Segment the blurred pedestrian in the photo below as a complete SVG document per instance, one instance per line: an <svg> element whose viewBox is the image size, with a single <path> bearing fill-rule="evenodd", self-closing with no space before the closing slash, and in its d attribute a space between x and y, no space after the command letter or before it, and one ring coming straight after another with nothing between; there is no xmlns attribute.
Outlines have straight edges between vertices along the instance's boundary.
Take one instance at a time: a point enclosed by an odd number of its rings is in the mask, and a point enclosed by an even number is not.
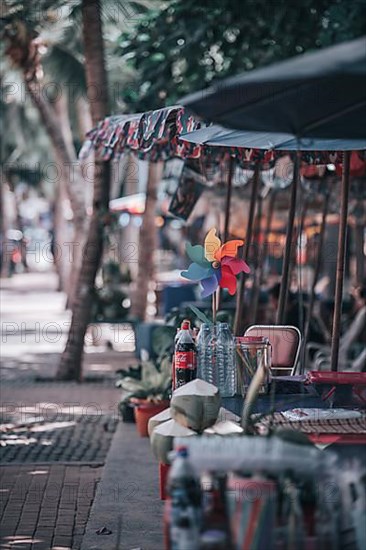
<svg viewBox="0 0 366 550"><path fill-rule="evenodd" d="M351 363L351 369L357 371L366 371L366 284L361 287L359 287L356 298L356 302L358 305L358 309L354 318L346 331L340 338L339 357L339 363L343 365L349 363L348 359L351 352L351 348L358 344L361 349L361 351Z"/></svg>

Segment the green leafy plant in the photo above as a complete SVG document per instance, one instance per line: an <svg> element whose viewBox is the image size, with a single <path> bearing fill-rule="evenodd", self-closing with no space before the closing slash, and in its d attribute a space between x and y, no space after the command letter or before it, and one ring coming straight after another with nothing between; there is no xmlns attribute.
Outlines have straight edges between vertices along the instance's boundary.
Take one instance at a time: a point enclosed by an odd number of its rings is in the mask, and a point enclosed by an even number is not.
<svg viewBox="0 0 366 550"><path fill-rule="evenodd" d="M115 385L123 390L120 407L136 399L145 399L152 402L158 402L169 398L171 387L171 361L167 355L160 363L160 369L150 361L143 362L141 365L141 379L130 376L123 376Z"/></svg>
<svg viewBox="0 0 366 550"><path fill-rule="evenodd" d="M156 328L153 333L153 340L152 345L154 353L157 357L155 361L142 361L136 366L131 367L127 370L118 370L120 380L117 381L116 386L122 389L122 397L119 406L122 416L129 404L133 404L135 400L145 399L154 403L169 399L171 391L171 379L172 357L174 345L175 327L164 325Z"/></svg>

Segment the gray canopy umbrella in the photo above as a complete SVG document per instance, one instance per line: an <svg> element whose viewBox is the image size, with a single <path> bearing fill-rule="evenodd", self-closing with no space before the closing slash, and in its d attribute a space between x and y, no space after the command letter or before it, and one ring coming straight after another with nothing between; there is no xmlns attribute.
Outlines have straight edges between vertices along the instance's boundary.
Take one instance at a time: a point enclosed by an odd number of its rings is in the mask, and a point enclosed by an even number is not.
<svg viewBox="0 0 366 550"><path fill-rule="evenodd" d="M289 283L291 248L293 235L297 192L301 154L300 151L344 151L340 223L337 265L336 288L336 296L333 323L332 354L331 362L333 370L337 370L342 297L343 285L345 246L349 181L349 171L350 151L366 149L366 139L356 139L308 138L298 139L293 134L251 131L231 130L217 125L213 125L181 136L183 140L212 146L269 149L291 151L297 151L294 166L294 175L293 179L285 248L280 296L277 314L277 323L283 323ZM235 326L237 326L242 309L243 291L243 281L237 296L237 312Z"/></svg>
<svg viewBox="0 0 366 550"><path fill-rule="evenodd" d="M298 138L306 137L339 138L365 138L366 116L366 36L356 40L307 54L299 55L288 60L255 70L250 71L219 82L211 87L187 96L182 100L182 104L206 120L221 124L228 128L257 131L286 132Z"/></svg>
<svg viewBox="0 0 366 550"><path fill-rule="evenodd" d="M188 133L182 134L180 137L183 141L210 146L216 146L240 148L252 148L264 150L293 151L326 151L330 152L347 150L349 151L366 149L366 131L364 130L365 137L358 139L343 139L307 137L305 138L296 138L293 134L287 133L235 130L215 124Z"/></svg>

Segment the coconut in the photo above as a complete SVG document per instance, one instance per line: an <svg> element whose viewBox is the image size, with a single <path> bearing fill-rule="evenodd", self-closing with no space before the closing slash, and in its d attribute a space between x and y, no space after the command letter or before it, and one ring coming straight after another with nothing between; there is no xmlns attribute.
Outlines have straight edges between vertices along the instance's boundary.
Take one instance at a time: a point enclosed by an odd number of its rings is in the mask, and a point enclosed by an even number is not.
<svg viewBox="0 0 366 550"><path fill-rule="evenodd" d="M171 414L173 418L183 426L201 432L215 423L219 412L221 399L217 387L201 379L196 379L174 390L171 401Z"/></svg>
<svg viewBox="0 0 366 550"><path fill-rule="evenodd" d="M171 419L172 418L170 410L170 408L168 408L150 418L148 422L148 433L150 437L155 427Z"/></svg>
<svg viewBox="0 0 366 550"><path fill-rule="evenodd" d="M241 417L223 407L221 407L218 415L217 422L231 421L236 423L240 423Z"/></svg>
<svg viewBox="0 0 366 550"><path fill-rule="evenodd" d="M221 421L217 422L212 426L204 431L204 434L211 435L223 435L221 436L237 435L244 432L242 427L235 422L227 420L229 421Z"/></svg>
<svg viewBox="0 0 366 550"><path fill-rule="evenodd" d="M151 434L150 440L154 454L157 460L165 464L169 463L168 455L173 448L175 437L185 437L197 435L194 431L187 428L179 424L173 419L162 423L156 427Z"/></svg>

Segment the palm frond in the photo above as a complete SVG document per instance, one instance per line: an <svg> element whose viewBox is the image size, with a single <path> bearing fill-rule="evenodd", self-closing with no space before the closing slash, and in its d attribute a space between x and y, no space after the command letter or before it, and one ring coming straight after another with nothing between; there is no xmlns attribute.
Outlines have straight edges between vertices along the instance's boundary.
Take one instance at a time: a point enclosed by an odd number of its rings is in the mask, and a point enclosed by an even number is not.
<svg viewBox="0 0 366 550"><path fill-rule="evenodd" d="M138 22L138 20L141 16L143 14L154 5L154 0L114 0L110 2L102 2L101 5L102 15L105 25L113 24L121 30L127 29Z"/></svg>
<svg viewBox="0 0 366 550"><path fill-rule="evenodd" d="M60 83L73 88L74 93L78 94L85 93L86 89L85 69L83 62L83 57L74 52L68 51L62 44L54 46L44 61L44 66L47 72Z"/></svg>

